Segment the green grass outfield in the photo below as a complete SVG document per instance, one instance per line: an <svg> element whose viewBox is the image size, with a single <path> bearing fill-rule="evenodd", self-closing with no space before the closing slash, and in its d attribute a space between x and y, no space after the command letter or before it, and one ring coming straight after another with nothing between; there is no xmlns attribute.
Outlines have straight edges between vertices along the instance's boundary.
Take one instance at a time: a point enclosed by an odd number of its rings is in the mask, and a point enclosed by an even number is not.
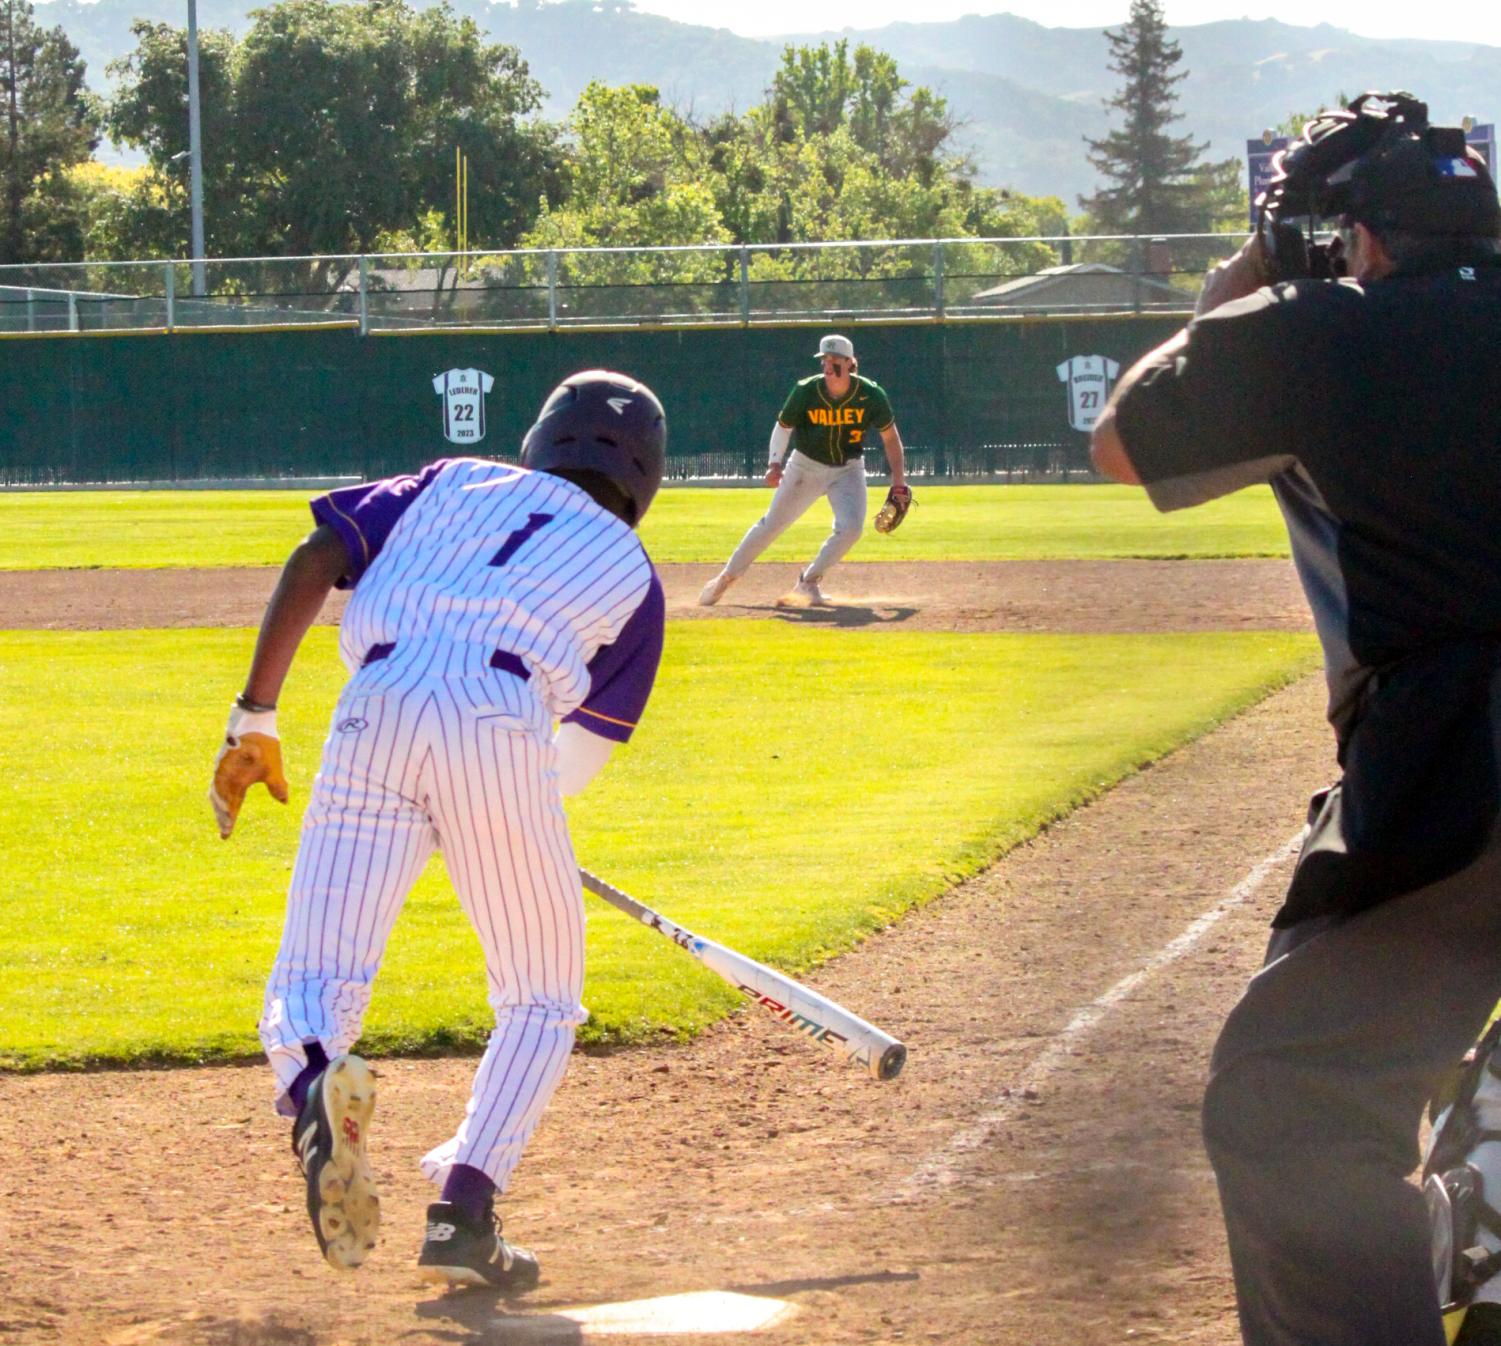
<svg viewBox="0 0 1501 1346"><path fill-rule="evenodd" d="M659 689L637 738L572 809L581 862L690 927L793 970L806 968L974 871L1010 845L1315 663L1314 639L1302 634L1242 633L1148 636L1043 636L839 631L746 621L672 624ZM0 648L0 833L5 839L5 901L0 904L0 1065L24 1068L95 1061L226 1059L253 1053L262 984L278 939L284 893L327 713L341 680L330 629L312 632L284 696L282 722L294 795L286 809L256 790L232 842L219 841L204 797L214 748L254 637L242 631L5 632ZM489 1026L475 941L436 863L421 880L398 924L364 1040L375 1053L480 1044ZM734 993L665 941L590 898L587 1039L629 1041L654 1032L690 1033L735 1003Z"/></svg>
<svg viewBox="0 0 1501 1346"><path fill-rule="evenodd" d="M919 486L916 509L898 533L882 538L871 532L850 556L850 561L960 560L1287 556L1285 531L1268 487L1252 488L1193 510L1158 515L1140 489L1108 485L1030 486ZM60 567L148 567L278 565L311 525L306 493L276 491L92 492L0 494L0 570ZM643 528L643 538L658 562L722 562L769 502L770 491L672 487L661 492ZM820 502L767 552L769 560L806 559L829 531L830 510ZM871 516L884 498L884 488L871 488Z"/></svg>

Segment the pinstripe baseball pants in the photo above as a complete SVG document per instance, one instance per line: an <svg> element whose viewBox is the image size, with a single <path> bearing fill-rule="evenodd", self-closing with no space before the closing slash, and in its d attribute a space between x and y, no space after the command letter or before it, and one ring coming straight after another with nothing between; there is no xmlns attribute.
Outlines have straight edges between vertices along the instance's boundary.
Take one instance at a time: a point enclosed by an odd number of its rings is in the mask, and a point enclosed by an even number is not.
<svg viewBox="0 0 1501 1346"><path fill-rule="evenodd" d="M411 680L398 666L378 665L357 672L339 700L303 826L281 945L268 985L260 1034L277 1079L279 1112L291 1113L286 1091L305 1063L304 1041L318 1039L330 1056L349 1050L359 1037L376 972L403 901L435 849L442 850L453 885L482 945L495 1026L476 1074L466 1114L453 1138L423 1158L423 1172L439 1185L455 1162L482 1169L503 1192L529 1137L566 1070L577 1027L587 1016L580 1002L584 954L584 921L577 870L557 783L550 718L525 681L509 676Z"/></svg>

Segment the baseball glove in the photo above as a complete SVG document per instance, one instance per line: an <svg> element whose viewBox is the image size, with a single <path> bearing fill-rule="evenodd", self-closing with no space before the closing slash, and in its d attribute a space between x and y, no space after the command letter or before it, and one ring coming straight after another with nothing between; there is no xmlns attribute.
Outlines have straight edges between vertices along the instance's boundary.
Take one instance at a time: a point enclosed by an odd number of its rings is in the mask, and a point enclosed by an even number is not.
<svg viewBox="0 0 1501 1346"><path fill-rule="evenodd" d="M913 502L913 496L910 488L905 485L892 486L874 521L875 531L885 534L895 531L903 521Z"/></svg>

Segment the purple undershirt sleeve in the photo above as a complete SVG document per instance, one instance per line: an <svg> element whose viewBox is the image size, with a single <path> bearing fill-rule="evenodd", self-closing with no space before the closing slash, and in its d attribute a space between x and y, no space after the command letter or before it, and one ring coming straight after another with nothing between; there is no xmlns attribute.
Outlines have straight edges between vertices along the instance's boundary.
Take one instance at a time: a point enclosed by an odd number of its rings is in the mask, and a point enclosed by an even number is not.
<svg viewBox="0 0 1501 1346"><path fill-rule="evenodd" d="M403 475L335 490L312 501L310 507L317 523L332 527L339 535L350 557L350 569L335 584L340 590L353 588L377 556L400 517L422 493L449 460L437 460L414 475Z"/></svg>
<svg viewBox="0 0 1501 1346"><path fill-rule="evenodd" d="M654 572L646 595L614 643L601 648L590 662L591 689L583 704L564 718L566 722L574 722L598 736L620 743L628 741L640 718L653 687L663 647L665 620L665 599L660 581Z"/></svg>

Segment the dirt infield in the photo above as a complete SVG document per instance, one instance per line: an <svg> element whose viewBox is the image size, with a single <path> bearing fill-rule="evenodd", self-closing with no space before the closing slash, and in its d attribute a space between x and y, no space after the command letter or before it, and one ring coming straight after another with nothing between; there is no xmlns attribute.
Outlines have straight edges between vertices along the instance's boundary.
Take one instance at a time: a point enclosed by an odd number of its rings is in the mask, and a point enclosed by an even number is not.
<svg viewBox="0 0 1501 1346"><path fill-rule="evenodd" d="M1167 561L1101 561L869 564L842 565L825 586L835 606L790 613L774 606L796 581L795 565L756 565L712 610L697 606L697 593L718 568L710 565L665 565L661 569L671 619L767 615L839 625L889 624L909 629L1089 632L1309 628L1308 608L1287 560L1228 560L1194 563ZM0 572L0 626L12 628L93 629L256 625L278 574L274 568L181 570L53 570ZM336 591L324 608L323 621L338 622L345 596Z"/></svg>
<svg viewBox="0 0 1501 1346"><path fill-rule="evenodd" d="M1256 964L1306 795L1332 770L1318 679L1306 679L1136 777L812 979L906 1039L912 1056L900 1080L877 1085L757 1015L740 1014L688 1046L578 1055L504 1205L510 1232L542 1256L544 1284L513 1304L480 1292L436 1294L413 1273L426 1190L415 1163L461 1108L474 1060L383 1061L373 1149L384 1190L384 1241L364 1270L340 1277L317 1259L282 1124L269 1114L267 1075L255 1067L0 1078L0 1247L7 1249L0 1342L279 1344L583 1343L603 1339L590 1307L716 1291L787 1303L786 1317L750 1338L781 1346L927 1341L976 1346L1118 1346L1127 1340L1228 1346L1238 1339L1212 1183L1198 1143L1197 1097L1215 1026ZM842 567L834 613L914 609L901 622L1026 630L1143 630L1308 625L1284 563L1175 563L1165 572L1071 567ZM672 615L684 617L710 567L677 567L666 573ZM715 616L773 600L782 578L768 567ZM626 1340L718 1343L742 1335L706 1329L670 1334L661 1320ZM74 625L103 625L98 589L73 597ZM259 605L273 576L255 571L243 601ZM9 626L20 587L0 577ZM149 623L137 580L133 626Z"/></svg>

